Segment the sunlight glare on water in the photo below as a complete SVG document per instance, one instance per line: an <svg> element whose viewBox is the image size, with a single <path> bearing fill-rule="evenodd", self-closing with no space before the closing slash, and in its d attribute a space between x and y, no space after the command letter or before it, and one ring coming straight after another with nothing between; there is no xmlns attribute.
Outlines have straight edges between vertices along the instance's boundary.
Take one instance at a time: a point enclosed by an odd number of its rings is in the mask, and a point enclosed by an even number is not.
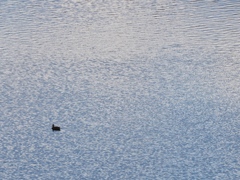
<svg viewBox="0 0 240 180"><path fill-rule="evenodd" d="M10 1L0 0L0 121L1 125L0 134L0 179L206 179L240 179L239 139L240 76L240 2L232 0L205 0L201 1L189 0L135 0L131 1L123 0L86 0ZM61 132L53 132L51 128L53 123L61 128Z"/></svg>

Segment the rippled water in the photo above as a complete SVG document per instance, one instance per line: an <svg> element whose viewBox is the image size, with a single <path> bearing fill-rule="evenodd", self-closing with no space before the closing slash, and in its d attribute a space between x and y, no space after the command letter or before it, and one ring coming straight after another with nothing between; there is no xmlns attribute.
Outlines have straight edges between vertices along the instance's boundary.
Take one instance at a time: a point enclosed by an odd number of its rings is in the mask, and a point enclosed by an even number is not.
<svg viewBox="0 0 240 180"><path fill-rule="evenodd" d="M0 0L0 124L0 179L206 179L240 179L240 114L240 1L234 0L169 0L86 0L52 0L46 1ZM51 127L53 123L62 127L60 132L52 132Z"/></svg>

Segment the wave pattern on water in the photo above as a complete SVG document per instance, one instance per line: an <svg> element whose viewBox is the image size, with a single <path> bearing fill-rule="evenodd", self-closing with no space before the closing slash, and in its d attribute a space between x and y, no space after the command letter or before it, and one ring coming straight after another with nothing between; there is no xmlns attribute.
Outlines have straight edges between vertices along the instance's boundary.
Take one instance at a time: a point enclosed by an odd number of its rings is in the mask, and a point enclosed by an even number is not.
<svg viewBox="0 0 240 180"><path fill-rule="evenodd" d="M132 0L92 0L84 1L80 0L14 1L0 1L0 123L1 127L0 132L0 179L222 179L240 179L239 147L240 67L239 61L240 53L239 39L240 35L240 2L232 0L206 0L202 1L190 0ZM52 123L61 126L61 132L51 132Z"/></svg>
<svg viewBox="0 0 240 180"><path fill-rule="evenodd" d="M209 47L223 51L223 54L232 50L239 46L238 38L239 26L239 15L238 2L232 3L216 3L200 1L181 2L177 3L173 1L168 2L156 1L102 1L101 3L97 1L49 1L44 3L36 1L30 3L26 1L21 3L13 3L2 7L2 21L1 25L3 30L1 34L3 40L2 47L12 47L12 54L21 54L25 55L33 54L41 56L45 55L72 58L77 57L94 59L92 58L124 58L144 56L158 56L165 50L175 46L182 52L183 50L187 51L193 49L202 48L207 54Z"/></svg>

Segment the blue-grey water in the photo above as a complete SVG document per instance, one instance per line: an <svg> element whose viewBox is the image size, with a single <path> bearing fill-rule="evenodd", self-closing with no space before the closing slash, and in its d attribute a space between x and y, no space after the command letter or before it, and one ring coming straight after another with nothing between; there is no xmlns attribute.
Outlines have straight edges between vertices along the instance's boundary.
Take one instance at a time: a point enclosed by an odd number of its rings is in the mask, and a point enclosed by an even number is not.
<svg viewBox="0 0 240 180"><path fill-rule="evenodd" d="M240 0L60 0L0 0L0 179L6 180L19 179L81 179L138 180L142 179L179 180L240 180ZM61 127L61 132L52 132L51 127L53 123Z"/></svg>

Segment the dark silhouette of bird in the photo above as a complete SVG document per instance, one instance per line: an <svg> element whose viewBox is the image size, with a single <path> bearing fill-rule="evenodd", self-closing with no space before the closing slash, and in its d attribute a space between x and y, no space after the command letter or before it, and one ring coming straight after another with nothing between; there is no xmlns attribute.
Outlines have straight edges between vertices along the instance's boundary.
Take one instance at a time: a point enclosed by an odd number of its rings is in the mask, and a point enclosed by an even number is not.
<svg viewBox="0 0 240 180"><path fill-rule="evenodd" d="M52 130L55 131L60 131L60 127L56 126L55 127L53 123L52 125Z"/></svg>

